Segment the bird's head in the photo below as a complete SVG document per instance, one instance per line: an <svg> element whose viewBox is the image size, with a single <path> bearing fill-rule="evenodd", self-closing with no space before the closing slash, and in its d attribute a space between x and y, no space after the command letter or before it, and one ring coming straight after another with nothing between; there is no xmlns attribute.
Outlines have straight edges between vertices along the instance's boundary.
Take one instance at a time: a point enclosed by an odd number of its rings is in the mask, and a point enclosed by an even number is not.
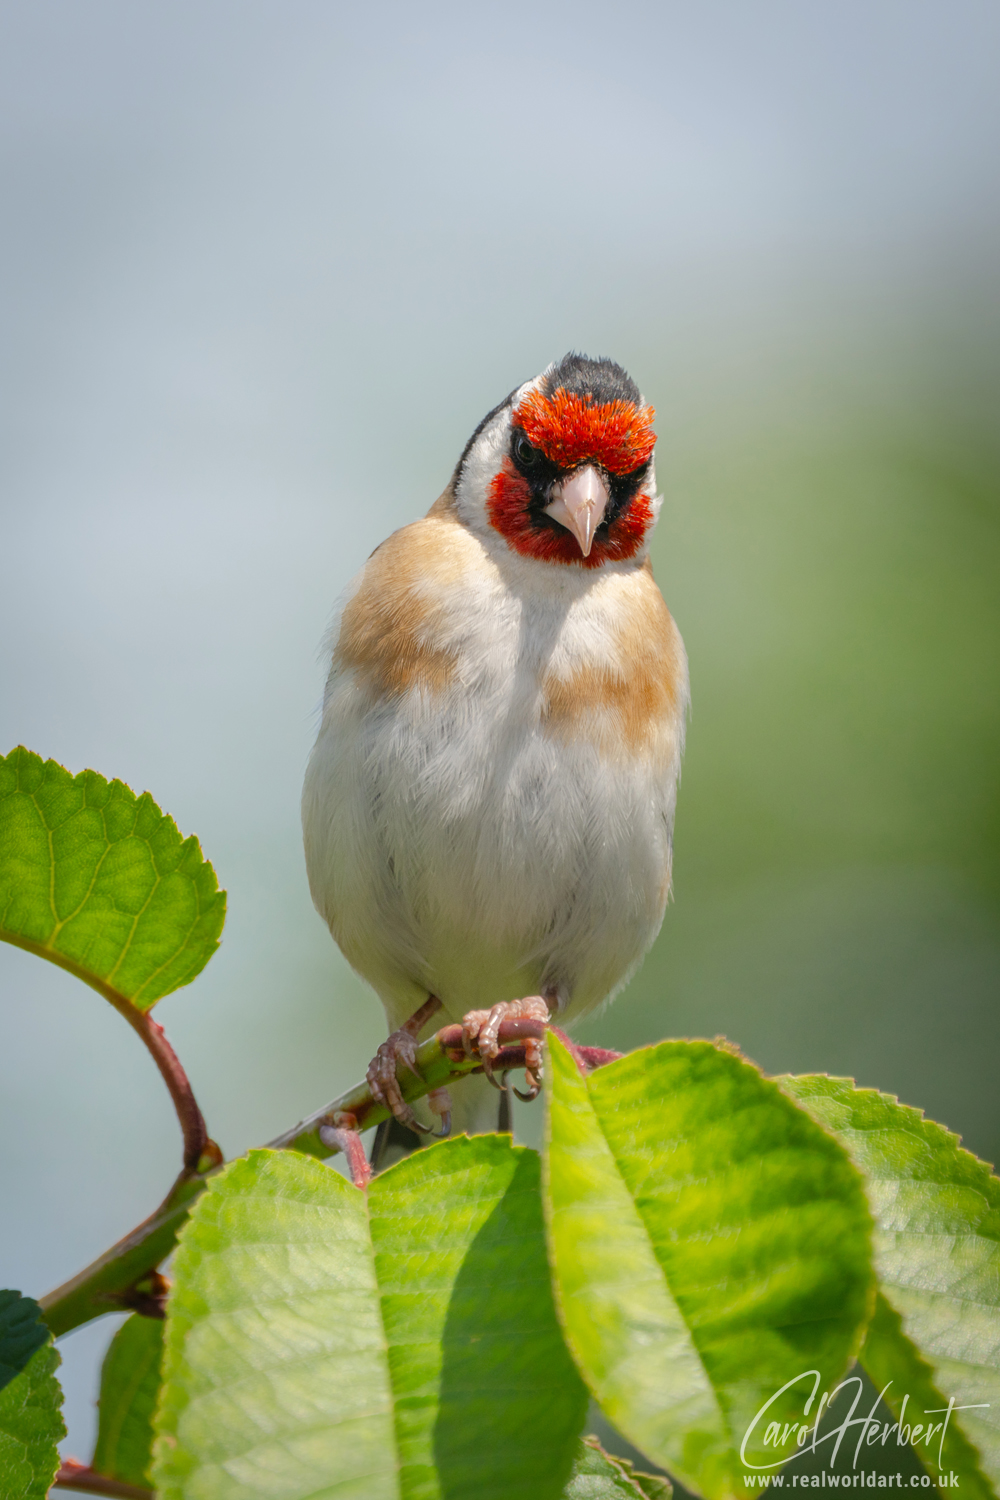
<svg viewBox="0 0 1000 1500"><path fill-rule="evenodd" d="M630 376L613 361L571 354L514 392L485 418L471 438L459 462L453 483L459 515L492 546L499 542L523 557L591 569L643 555L659 511L653 464L653 409L646 405Z"/></svg>

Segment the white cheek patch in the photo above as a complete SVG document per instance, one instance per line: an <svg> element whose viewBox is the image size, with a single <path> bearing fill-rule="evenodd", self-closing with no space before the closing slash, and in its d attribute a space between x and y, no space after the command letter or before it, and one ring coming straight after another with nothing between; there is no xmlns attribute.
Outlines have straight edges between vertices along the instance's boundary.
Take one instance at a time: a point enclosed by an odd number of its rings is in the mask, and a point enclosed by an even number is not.
<svg viewBox="0 0 1000 1500"><path fill-rule="evenodd" d="M456 492L457 509L461 518L473 531L482 534L489 525L487 511L490 483L500 468L507 449L511 428L511 408L505 408L489 424L478 437L464 462Z"/></svg>
<svg viewBox="0 0 1000 1500"><path fill-rule="evenodd" d="M509 406L502 409L479 435L464 462L456 493L457 508L460 516L468 527L481 536L491 537L496 535L489 521L487 509L491 482L499 471L509 446L513 410L528 392L538 387L549 371L545 371L534 379L523 384L515 393Z"/></svg>
<svg viewBox="0 0 1000 1500"><path fill-rule="evenodd" d="M646 533L643 544L644 551L649 542L658 520L663 505L663 496L657 492L657 486L654 462L651 458L647 480L641 491L647 495L652 515L652 519Z"/></svg>

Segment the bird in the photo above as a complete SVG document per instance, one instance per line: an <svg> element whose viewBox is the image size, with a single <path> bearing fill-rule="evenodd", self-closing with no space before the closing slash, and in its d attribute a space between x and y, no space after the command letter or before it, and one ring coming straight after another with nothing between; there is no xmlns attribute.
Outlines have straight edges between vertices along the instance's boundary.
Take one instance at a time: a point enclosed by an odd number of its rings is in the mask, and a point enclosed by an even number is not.
<svg viewBox="0 0 1000 1500"><path fill-rule="evenodd" d="M654 411L620 364L571 352L490 409L471 435L442 494L425 514L382 541L348 588L328 636L330 660L318 733L308 764L301 801L304 843L311 898L347 960L382 1001L389 1034L367 1071L372 1096L411 1131L430 1132L399 1092L397 1067L415 1068L417 1041L435 1017L461 1024L465 1049L480 1058L485 1075L427 1096L441 1133L495 1131L498 1120L492 1068L502 1021L520 1018L570 1025L615 996L635 972L661 927L670 892L676 798L689 702L688 664L683 641L653 576L649 547L661 508L654 468ZM526 1053L528 1098L539 1090L540 1049L533 1043Z"/></svg>

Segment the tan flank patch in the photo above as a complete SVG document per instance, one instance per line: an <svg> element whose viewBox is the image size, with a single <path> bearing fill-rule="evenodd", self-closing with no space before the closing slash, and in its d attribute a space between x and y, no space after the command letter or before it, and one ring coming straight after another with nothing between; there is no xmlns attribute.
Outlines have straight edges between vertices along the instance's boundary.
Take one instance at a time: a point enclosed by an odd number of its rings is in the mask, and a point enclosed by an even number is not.
<svg viewBox="0 0 1000 1500"><path fill-rule="evenodd" d="M613 639L620 666L579 667L566 678L548 674L541 685L546 699L542 715L543 728L561 739L587 732L595 737L600 754L653 752L665 731L673 728L685 694L686 670L680 637L649 568L634 575L635 593L622 599L621 621Z"/></svg>
<svg viewBox="0 0 1000 1500"><path fill-rule="evenodd" d="M441 616L434 596L456 578L467 564L462 555L463 528L449 518L444 503L448 491L435 506L433 514L392 534L370 557L360 588L344 609L335 657L339 664L353 671L377 695L403 694L414 686L440 692L452 680L455 668L455 652L433 644L435 622Z"/></svg>

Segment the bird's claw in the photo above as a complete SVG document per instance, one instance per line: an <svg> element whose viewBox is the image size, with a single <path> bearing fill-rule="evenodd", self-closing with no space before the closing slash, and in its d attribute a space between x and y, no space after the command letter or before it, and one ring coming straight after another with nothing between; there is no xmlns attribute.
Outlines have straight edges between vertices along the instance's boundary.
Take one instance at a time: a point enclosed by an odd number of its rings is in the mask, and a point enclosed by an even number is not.
<svg viewBox="0 0 1000 1500"><path fill-rule="evenodd" d="M496 1079L493 1072L493 1062L500 1052L499 1029L506 1020L533 1019L548 1023L551 1013L549 1002L541 995L496 1003L490 1010L474 1010L465 1014L462 1024L463 1048L468 1058L478 1054L485 1075L498 1091L504 1092L504 1088ZM537 1038L529 1038L524 1041L526 1078L529 1085L529 1093L513 1090L523 1100L533 1100L539 1092L542 1062L542 1046Z"/></svg>
<svg viewBox="0 0 1000 1500"><path fill-rule="evenodd" d="M435 1138L442 1139L446 1138L450 1135L451 1127L451 1113L452 1109L450 1095L446 1088L438 1088L430 1091L427 1096L427 1103L432 1112L440 1117L441 1123L440 1129L432 1132Z"/></svg>
<svg viewBox="0 0 1000 1500"><path fill-rule="evenodd" d="M539 1095L541 1085L543 1054L542 1045L537 1039L530 1038L525 1040L525 1081L527 1085L527 1092L523 1092L515 1087L513 1091L519 1099L525 1102L531 1102Z"/></svg>
<svg viewBox="0 0 1000 1500"><path fill-rule="evenodd" d="M462 1036L463 1050L468 1058L479 1056L483 1071L489 1082L499 1091L504 1091L493 1075L492 1061L499 1050L494 1038L493 1052L484 1049L484 1042L486 1035L486 1028L495 1011L501 1007L495 1006L490 1010L476 1010L467 1012L463 1018L462 1027Z"/></svg>
<svg viewBox="0 0 1000 1500"><path fill-rule="evenodd" d="M432 1133L431 1127L422 1124L402 1096L397 1077L397 1067L402 1062L418 1079L420 1075L415 1063L418 1043L413 1033L404 1027L392 1033L379 1047L367 1071L366 1080L373 1099L381 1106L388 1109L400 1123L417 1133L426 1134Z"/></svg>

